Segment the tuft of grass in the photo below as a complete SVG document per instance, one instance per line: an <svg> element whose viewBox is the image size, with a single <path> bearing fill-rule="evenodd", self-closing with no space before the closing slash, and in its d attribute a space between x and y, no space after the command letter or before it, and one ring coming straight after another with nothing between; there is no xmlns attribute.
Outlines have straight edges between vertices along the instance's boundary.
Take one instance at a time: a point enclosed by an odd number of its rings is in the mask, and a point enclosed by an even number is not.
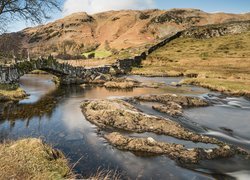
<svg viewBox="0 0 250 180"><path fill-rule="evenodd" d="M73 174L71 171L66 158L60 151L56 150L49 146L43 143L40 139L35 139L32 138L28 139L19 140L14 142L0 144L0 179L59 179L74 178Z"/></svg>
<svg viewBox="0 0 250 180"><path fill-rule="evenodd" d="M17 101L21 99L25 99L23 98L27 97L27 95L25 91L18 86L20 85L14 84L0 84L0 102L11 101Z"/></svg>
<svg viewBox="0 0 250 180"><path fill-rule="evenodd" d="M94 180L112 180L110 179L115 180L120 180L121 178L120 174L116 171L108 170L103 170L99 169L98 171L89 178L87 179Z"/></svg>

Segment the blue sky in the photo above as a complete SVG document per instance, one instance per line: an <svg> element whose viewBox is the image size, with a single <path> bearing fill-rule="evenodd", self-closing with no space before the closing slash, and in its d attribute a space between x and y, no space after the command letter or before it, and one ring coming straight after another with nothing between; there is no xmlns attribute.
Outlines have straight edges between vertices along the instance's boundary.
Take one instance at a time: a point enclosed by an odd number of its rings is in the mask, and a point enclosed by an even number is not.
<svg viewBox="0 0 250 180"><path fill-rule="evenodd" d="M207 12L224 12L235 13L250 12L250 0L156 0L157 7L161 9L178 7L179 8L194 8L201 9Z"/></svg>
<svg viewBox="0 0 250 180"><path fill-rule="evenodd" d="M200 9L207 12L220 12L237 13L241 13L250 12L250 0L63 0L62 8L64 12L58 12L53 14L51 21L61 18L66 15L70 14L74 12L82 11L86 11L91 14L98 12L103 11L114 9L114 10L123 9L141 9L156 8L160 9L183 8L193 8ZM17 31L32 25L23 21L18 22L12 22L9 26L9 31Z"/></svg>

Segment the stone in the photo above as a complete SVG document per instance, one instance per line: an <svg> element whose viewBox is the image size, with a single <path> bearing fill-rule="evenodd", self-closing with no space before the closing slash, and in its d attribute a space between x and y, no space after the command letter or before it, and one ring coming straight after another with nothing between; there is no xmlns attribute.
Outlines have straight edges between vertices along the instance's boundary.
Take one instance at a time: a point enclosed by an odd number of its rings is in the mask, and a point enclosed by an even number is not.
<svg viewBox="0 0 250 180"><path fill-rule="evenodd" d="M171 82L171 84L169 85L177 87L181 87L182 85L176 82Z"/></svg>
<svg viewBox="0 0 250 180"><path fill-rule="evenodd" d="M148 142L153 144L153 143L157 142L151 137L148 137L147 140Z"/></svg>

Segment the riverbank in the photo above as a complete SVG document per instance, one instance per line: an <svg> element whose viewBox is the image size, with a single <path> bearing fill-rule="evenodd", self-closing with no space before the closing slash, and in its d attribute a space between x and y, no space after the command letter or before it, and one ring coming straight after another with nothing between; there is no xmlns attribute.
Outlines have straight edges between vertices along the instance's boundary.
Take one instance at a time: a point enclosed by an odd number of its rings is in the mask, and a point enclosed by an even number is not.
<svg viewBox="0 0 250 180"><path fill-rule="evenodd" d="M41 139L31 138L23 139L0 144L0 179L48 179L75 179L76 177L81 178L81 176L75 174L72 170L72 168L64 154L60 151L51 147L51 146L44 143ZM119 173L114 171L108 170L102 170L100 169L92 175L89 179L114 179L116 180L121 179Z"/></svg>
<svg viewBox="0 0 250 180"><path fill-rule="evenodd" d="M239 81L232 79L233 80L228 79L212 78L187 78L189 79L185 79L179 83L182 84L187 84L199 86L212 90L221 92L225 94L239 96L243 96L250 97L250 81L246 80L237 80Z"/></svg>
<svg viewBox="0 0 250 180"><path fill-rule="evenodd" d="M0 84L0 102L14 101L18 101L23 99L27 97L28 96L24 90L19 87L19 85L15 84Z"/></svg>
<svg viewBox="0 0 250 180"><path fill-rule="evenodd" d="M243 95L250 96L250 58L250 53L249 49L250 45L250 31L239 34L234 34L206 39L199 39L184 37L176 39L149 55L146 60L142 61L142 68L133 68L131 74L136 74L150 76L185 76L192 79L186 79L183 83L198 85L222 92L234 95Z"/></svg>
<svg viewBox="0 0 250 180"><path fill-rule="evenodd" d="M65 156L58 150L54 149L48 145L44 144L40 139L30 138L28 139L24 139L7 143L0 144L0 179L61 179L67 179L74 178L74 175Z"/></svg>

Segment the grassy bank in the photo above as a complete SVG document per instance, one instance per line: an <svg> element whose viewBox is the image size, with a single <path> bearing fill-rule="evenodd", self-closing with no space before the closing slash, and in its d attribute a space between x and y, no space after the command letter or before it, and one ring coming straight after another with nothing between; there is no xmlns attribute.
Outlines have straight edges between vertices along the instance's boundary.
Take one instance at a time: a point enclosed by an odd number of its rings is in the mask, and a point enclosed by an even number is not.
<svg viewBox="0 0 250 180"><path fill-rule="evenodd" d="M196 85L211 89L212 90L219 91L228 94L235 95L246 96L250 97L250 81L238 80L240 81L227 79L209 78L188 78L190 79L186 79L181 82L183 84L189 84Z"/></svg>
<svg viewBox="0 0 250 180"><path fill-rule="evenodd" d="M44 144L41 140L37 139L24 139L15 142L5 143L0 145L0 179L60 179L73 178L73 174L71 171L66 158L60 151L52 149L50 146Z"/></svg>
<svg viewBox="0 0 250 180"><path fill-rule="evenodd" d="M240 34L217 37L206 39L180 38L173 41L149 55L149 56L142 64L142 68L134 68L132 72L134 74L139 74L153 76L176 76L185 75L199 78L186 79L185 83L195 84L210 88L212 89L235 94L250 94L250 32Z"/></svg>
<svg viewBox="0 0 250 180"><path fill-rule="evenodd" d="M14 84L0 84L0 102L13 101L17 101L21 99L24 99L27 95L24 90L21 89L18 85Z"/></svg>
<svg viewBox="0 0 250 180"><path fill-rule="evenodd" d="M19 180L26 179L49 179L53 180L66 179L75 179L76 175L72 171L67 159L61 151L54 149L50 146L42 142L42 140L34 138L28 138L24 139L0 144L0 179L15 179ZM98 179L112 179L117 180L121 178L118 172L110 170L103 170L99 169L97 172L93 173L94 174L86 179L100 180ZM77 175L77 178L82 178L81 175Z"/></svg>

